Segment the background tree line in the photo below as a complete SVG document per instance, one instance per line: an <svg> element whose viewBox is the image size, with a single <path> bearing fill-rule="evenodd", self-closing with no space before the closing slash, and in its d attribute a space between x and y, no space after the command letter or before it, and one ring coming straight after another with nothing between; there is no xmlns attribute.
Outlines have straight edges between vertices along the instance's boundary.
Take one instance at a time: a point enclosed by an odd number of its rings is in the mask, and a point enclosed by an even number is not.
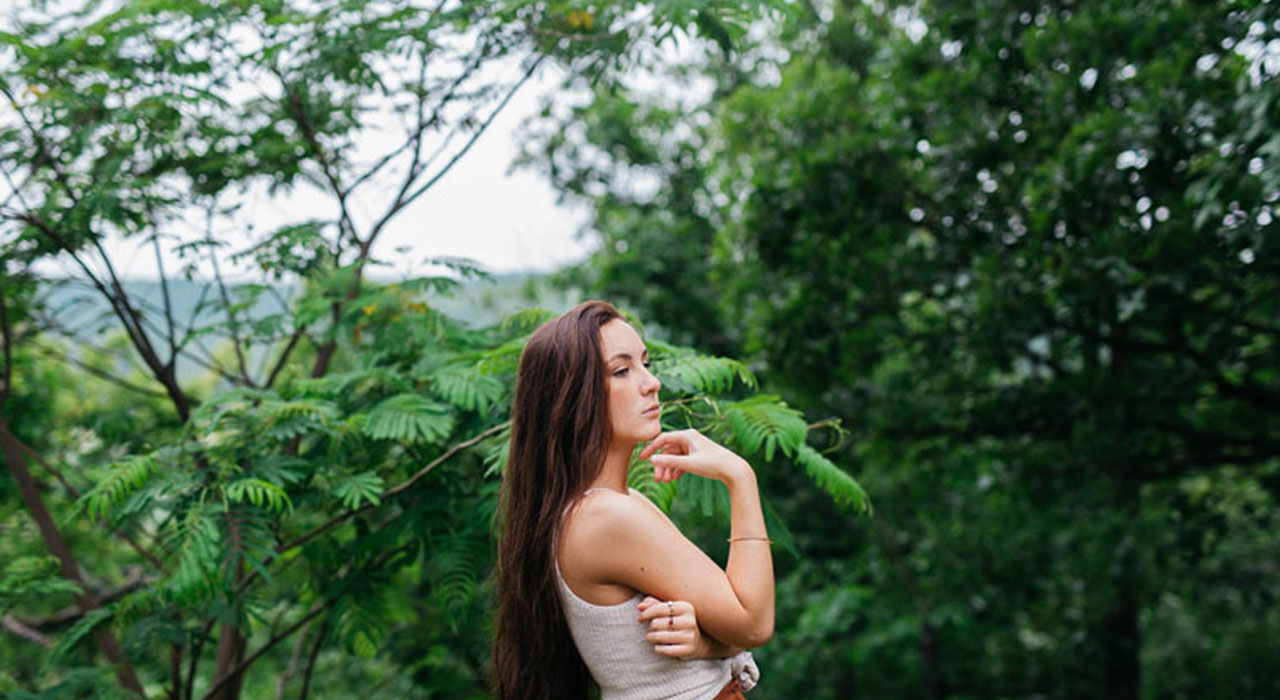
<svg viewBox="0 0 1280 700"><path fill-rule="evenodd" d="M567 195L592 202L599 253L564 277L664 321L673 337L739 357L764 369L767 385L806 409L839 417L848 433L840 450L877 502L874 522L840 522L803 495L784 506L808 556L782 571L782 619L792 620L772 646L773 681L804 697L1263 697L1276 692L1276 504L1280 431L1280 284L1275 217L1280 191L1280 13L1272 3L878 2L814 3L753 48L689 67L708 97L689 105L650 90L601 91L558 129L542 130L529 154Z"/></svg>
<svg viewBox="0 0 1280 700"><path fill-rule="evenodd" d="M780 535L778 636L760 652L763 697L1274 697L1277 673L1280 447L1276 231L1280 14L1271 2L833 2L748 6L714 1L592 6L569 3L384 4L192 3L170 0L34 23L3 37L14 68L2 82L17 117L3 126L5 394L0 432L11 479L0 481L5 537L3 669L16 697L139 690L176 697L294 694L483 697L491 518L510 370L537 311L477 330L437 312L431 299L477 269L455 260L449 275L379 285L366 277L381 230L460 159L523 79L494 85L482 66L517 59L529 76L547 59L569 67L569 82L592 97L531 126L526 161L592 210L598 253L559 278L582 295L612 298L647 321L676 422L699 425L756 456ZM260 286L209 281L191 319L175 317L172 300L139 301L99 247L109 231L169 246L181 210L202 210L209 233L183 245L190 257L250 259L265 272ZM326 191L336 214L255 236L251 247L230 252L220 241L248 187L304 184ZM79 283L109 303L118 332L102 340L79 336L42 305L31 263L57 253L80 267ZM718 492L692 479L676 493L653 491L714 551ZM376 105L393 105L403 144L370 160L355 145ZM646 47L689 35L712 41L673 65ZM277 280L297 281L299 293L260 313ZM684 87L657 90L632 77L647 70ZM355 203L389 195L369 221ZM199 382L178 379L182 363L208 370ZM272 86L244 100L232 83Z"/></svg>

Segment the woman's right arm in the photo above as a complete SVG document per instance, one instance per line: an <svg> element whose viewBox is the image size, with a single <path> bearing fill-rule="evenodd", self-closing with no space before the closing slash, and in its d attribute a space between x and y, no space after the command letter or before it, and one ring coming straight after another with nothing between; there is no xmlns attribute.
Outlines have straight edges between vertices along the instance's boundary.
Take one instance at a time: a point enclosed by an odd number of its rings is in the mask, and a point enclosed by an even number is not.
<svg viewBox="0 0 1280 700"><path fill-rule="evenodd" d="M572 549L592 554L582 560L586 577L595 582L627 586L664 600L687 600L696 608L700 627L713 637L731 646L747 648L758 646L771 638L774 626L774 588L772 560L754 473L745 460L697 432L690 430L662 434L641 452L640 459L650 458L656 469L679 470L722 481L728 488L731 507L731 542L728 563L723 570L651 505L621 494L599 494L585 503L570 534Z"/></svg>

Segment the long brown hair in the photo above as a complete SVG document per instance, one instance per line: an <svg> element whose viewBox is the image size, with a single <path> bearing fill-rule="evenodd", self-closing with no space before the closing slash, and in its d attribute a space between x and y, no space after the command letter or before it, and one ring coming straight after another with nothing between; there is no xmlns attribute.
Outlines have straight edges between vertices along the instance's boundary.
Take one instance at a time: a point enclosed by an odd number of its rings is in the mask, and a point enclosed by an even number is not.
<svg viewBox="0 0 1280 700"><path fill-rule="evenodd" d="M493 654L493 687L499 700L578 700L588 695L590 676L572 640L558 594L553 561L555 540L563 512L600 473L610 439L605 370L600 337L600 326L621 315L611 304L591 300L542 325L531 336L521 356L514 395L509 459L503 478L500 535L497 564L497 624Z"/></svg>

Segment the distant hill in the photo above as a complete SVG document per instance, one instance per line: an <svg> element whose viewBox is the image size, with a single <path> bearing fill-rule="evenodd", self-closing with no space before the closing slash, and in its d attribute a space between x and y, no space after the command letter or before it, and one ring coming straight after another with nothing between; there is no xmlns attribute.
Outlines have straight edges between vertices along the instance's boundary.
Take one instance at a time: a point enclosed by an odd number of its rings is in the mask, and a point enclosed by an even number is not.
<svg viewBox="0 0 1280 700"><path fill-rule="evenodd" d="M533 306L562 312L580 301L580 292L553 289L545 274L503 274L488 280L465 280L456 291L446 294L424 293L424 301L441 312L472 327L483 327L497 323L516 310ZM80 280L54 280L46 283L40 295L52 321L78 342L100 346L110 335L121 332L120 324L107 303L95 289ZM220 291L215 284L175 279L169 284L169 301L175 321L182 326L190 322L198 329L224 317ZM159 281L134 281L121 283L143 314L148 335L162 347L162 331L166 326L164 291ZM297 290L296 286L280 285L259 293L256 302L241 311L240 320L245 323L283 312ZM179 362L179 380L185 382L204 374L206 370L194 362ZM229 284L227 292L233 305L249 297L244 292L255 285ZM267 346L249 348L248 365L257 368L264 360ZM206 352L216 353L224 340L215 336L205 336L201 341Z"/></svg>

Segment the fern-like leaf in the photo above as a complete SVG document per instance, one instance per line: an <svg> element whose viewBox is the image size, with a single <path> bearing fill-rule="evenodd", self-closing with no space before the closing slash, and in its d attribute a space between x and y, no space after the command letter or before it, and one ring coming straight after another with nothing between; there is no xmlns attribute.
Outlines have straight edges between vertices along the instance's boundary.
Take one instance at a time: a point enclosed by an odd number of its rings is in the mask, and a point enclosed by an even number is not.
<svg viewBox="0 0 1280 700"><path fill-rule="evenodd" d="M228 500L233 503L241 503L248 502L255 506L282 513L286 509L292 511L293 506L286 492L278 485L253 477L246 477L235 480L226 486L225 493Z"/></svg>
<svg viewBox="0 0 1280 700"><path fill-rule="evenodd" d="M510 429L509 427L484 442L484 462L486 466L485 477L490 478L503 473L509 460L510 438Z"/></svg>
<svg viewBox="0 0 1280 700"><path fill-rule="evenodd" d="M347 477L336 483L330 491L334 496L340 499L344 507L351 509L359 508L363 501L376 506L380 504L382 494L385 488L385 483L382 477L372 472L364 472Z"/></svg>
<svg viewBox="0 0 1280 700"><path fill-rule="evenodd" d="M107 474L91 489L80 497L79 503L91 518L106 517L129 496L141 487L155 471L156 465L153 459L148 455L129 457L112 465Z"/></svg>
<svg viewBox="0 0 1280 700"><path fill-rule="evenodd" d="M218 565L221 549L221 535L212 515L201 508L191 508L183 519L172 543L178 557L178 564L169 580L168 585L175 598L190 602L198 601L212 593L216 586Z"/></svg>
<svg viewBox="0 0 1280 700"><path fill-rule="evenodd" d="M4 614L20 603L33 599L56 595L76 594L81 592L80 586L60 576L60 562L53 556L22 556L13 559L5 565L3 577L0 577L0 615Z"/></svg>
<svg viewBox="0 0 1280 700"><path fill-rule="evenodd" d="M417 394L406 393L396 395L384 400L370 410L362 429L365 434L375 439L388 439L406 442L426 441L431 442L447 437L452 427L452 417L448 407Z"/></svg>
<svg viewBox="0 0 1280 700"><path fill-rule="evenodd" d="M749 388L756 388L756 378L743 362L729 358L699 355L680 356L656 360L653 364L653 371L661 380L665 388L680 393L721 393L729 390L733 385L735 377Z"/></svg>
<svg viewBox="0 0 1280 700"><path fill-rule="evenodd" d="M432 392L436 395L454 405L469 411L484 413L502 397L504 390L504 383L493 375L479 372L473 365L450 365L437 370L428 376Z"/></svg>
<svg viewBox="0 0 1280 700"><path fill-rule="evenodd" d="M800 413L775 396L767 395L758 395L747 399L724 405L724 414L735 440L746 454L753 454L763 446L766 461L772 461L776 450L779 446L786 455L793 456L797 448L804 444L807 428L807 424Z"/></svg>
<svg viewBox="0 0 1280 700"><path fill-rule="evenodd" d="M310 378L293 381L292 387L293 391L309 397L337 398L347 396L361 396L375 390L406 391L409 387L409 383L403 375L383 367L369 367L350 371L331 374L320 378Z"/></svg>
<svg viewBox="0 0 1280 700"><path fill-rule="evenodd" d="M518 366L519 361L528 340L528 334L513 339L494 349L484 352L481 356L476 366L479 371L486 374L514 374Z"/></svg>
<svg viewBox="0 0 1280 700"><path fill-rule="evenodd" d="M867 514L871 513L871 504L865 492L856 480L828 459L821 452L806 444L802 444L796 452L796 461L823 490L827 492L837 504L853 509L856 513Z"/></svg>
<svg viewBox="0 0 1280 700"><path fill-rule="evenodd" d="M50 661L62 658L79 644L99 626L105 623L113 617L113 609L108 606L94 609L89 611L80 617L63 636L50 652L49 657Z"/></svg>
<svg viewBox="0 0 1280 700"><path fill-rule="evenodd" d="M442 541L437 541L433 547L430 562L433 600L446 614L454 629L476 596L485 576L491 559L488 538L482 532L458 533Z"/></svg>
<svg viewBox="0 0 1280 700"><path fill-rule="evenodd" d="M540 308L526 308L515 312L503 319L500 326L502 331L514 333L528 334L547 321L558 316L555 312Z"/></svg>

